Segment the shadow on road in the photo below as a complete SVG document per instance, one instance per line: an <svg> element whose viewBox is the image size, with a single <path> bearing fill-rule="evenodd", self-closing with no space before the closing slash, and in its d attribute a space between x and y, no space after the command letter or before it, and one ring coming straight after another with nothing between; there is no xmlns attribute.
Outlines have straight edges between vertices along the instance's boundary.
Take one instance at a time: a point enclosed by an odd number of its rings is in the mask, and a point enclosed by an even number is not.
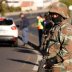
<svg viewBox="0 0 72 72"><path fill-rule="evenodd" d="M38 50L38 46L33 43L29 41L28 44L36 50Z"/></svg>
<svg viewBox="0 0 72 72"><path fill-rule="evenodd" d="M15 59L7 59L9 60L17 62L29 64L33 65L37 65L38 67L38 64L28 61L21 60Z"/></svg>
<svg viewBox="0 0 72 72"><path fill-rule="evenodd" d="M36 50L40 52L39 47L30 41L29 40L28 45L31 47L35 50ZM28 53L26 52L30 53L34 53L32 52L29 50L30 51L26 50L19 50L19 52L23 52L26 53L24 52ZM17 37L21 40L22 40L22 37L20 36ZM23 47L23 49L26 48L24 49L28 49L28 47ZM30 49L31 49L31 48L30 47Z"/></svg>
<svg viewBox="0 0 72 72"><path fill-rule="evenodd" d="M0 48L3 47L1 48L6 47L10 47L12 46L8 43L0 43Z"/></svg>
<svg viewBox="0 0 72 72"><path fill-rule="evenodd" d="M36 50L38 50L38 46L33 43L29 41L28 44L29 45L32 47ZM22 37L20 36L17 37L21 40L22 40Z"/></svg>
<svg viewBox="0 0 72 72"><path fill-rule="evenodd" d="M35 49L25 48L20 48L18 49L18 48L14 50L18 52L25 53L36 54L33 50Z"/></svg>

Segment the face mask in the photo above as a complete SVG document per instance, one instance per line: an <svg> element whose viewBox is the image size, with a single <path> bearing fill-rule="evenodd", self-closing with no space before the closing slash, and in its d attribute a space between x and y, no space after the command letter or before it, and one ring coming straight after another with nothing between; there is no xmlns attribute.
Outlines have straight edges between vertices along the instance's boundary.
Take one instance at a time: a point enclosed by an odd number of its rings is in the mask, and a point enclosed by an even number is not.
<svg viewBox="0 0 72 72"><path fill-rule="evenodd" d="M62 17L59 15L53 15L52 17L52 21L56 24L60 23L61 21L62 23Z"/></svg>

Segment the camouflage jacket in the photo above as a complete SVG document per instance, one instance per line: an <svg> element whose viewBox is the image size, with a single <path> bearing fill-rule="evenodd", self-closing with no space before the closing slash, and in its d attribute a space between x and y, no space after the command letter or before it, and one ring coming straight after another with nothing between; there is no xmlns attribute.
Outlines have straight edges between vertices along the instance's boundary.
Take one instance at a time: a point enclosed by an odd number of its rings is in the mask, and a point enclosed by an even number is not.
<svg viewBox="0 0 72 72"><path fill-rule="evenodd" d="M72 30L71 19L66 19L66 20L61 23L62 24L56 25L53 29L52 27L53 33L53 35L51 39L52 39L54 40L50 42L50 46L49 50L50 56L49 57L55 56L58 52L64 60L65 61L61 64L63 64L65 69L64 68L65 71L63 72L68 71L70 64L71 66L72 67L72 62L71 64L72 60L71 62L72 56ZM72 68L71 69L70 67L71 71L72 71ZM62 72L62 71L61 70L61 72Z"/></svg>

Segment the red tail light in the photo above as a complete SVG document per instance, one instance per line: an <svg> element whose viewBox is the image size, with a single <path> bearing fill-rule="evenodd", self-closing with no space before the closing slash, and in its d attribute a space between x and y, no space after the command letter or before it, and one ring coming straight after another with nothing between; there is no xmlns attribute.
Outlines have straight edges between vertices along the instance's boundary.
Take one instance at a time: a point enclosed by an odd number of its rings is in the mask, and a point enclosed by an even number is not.
<svg viewBox="0 0 72 72"><path fill-rule="evenodd" d="M6 18L0 18L0 21L2 21Z"/></svg>
<svg viewBox="0 0 72 72"><path fill-rule="evenodd" d="M13 30L16 30L16 26L14 26L10 28Z"/></svg>

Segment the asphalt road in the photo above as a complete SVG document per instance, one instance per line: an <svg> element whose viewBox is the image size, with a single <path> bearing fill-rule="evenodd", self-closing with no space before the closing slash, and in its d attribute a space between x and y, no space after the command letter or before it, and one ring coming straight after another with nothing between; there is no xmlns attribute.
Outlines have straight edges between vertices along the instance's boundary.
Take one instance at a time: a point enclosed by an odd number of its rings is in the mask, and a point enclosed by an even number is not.
<svg viewBox="0 0 72 72"><path fill-rule="evenodd" d="M24 48L16 47L18 48L10 47L0 47L0 72L35 72L33 69L33 68L36 64L37 66L39 65L37 64L36 63L37 58L37 54L33 48L31 49L30 47Z"/></svg>
<svg viewBox="0 0 72 72"><path fill-rule="evenodd" d="M6 45L1 45L0 48L0 72L37 72L38 62L37 64L39 52L38 51L34 49L35 48L29 45L26 45L28 46L23 48L19 47L13 47ZM36 21L33 21L37 19L31 18L30 20L30 24L31 24L29 28L30 29L30 33L32 34L33 37L29 38L31 39L29 40L33 39L31 38L38 40L35 38L33 38L35 36L37 35L37 31L36 28L32 27L32 24ZM22 44L22 42L19 38L18 43L18 44ZM18 20L17 22L16 20L16 24L19 24ZM33 42L34 44L34 41Z"/></svg>

